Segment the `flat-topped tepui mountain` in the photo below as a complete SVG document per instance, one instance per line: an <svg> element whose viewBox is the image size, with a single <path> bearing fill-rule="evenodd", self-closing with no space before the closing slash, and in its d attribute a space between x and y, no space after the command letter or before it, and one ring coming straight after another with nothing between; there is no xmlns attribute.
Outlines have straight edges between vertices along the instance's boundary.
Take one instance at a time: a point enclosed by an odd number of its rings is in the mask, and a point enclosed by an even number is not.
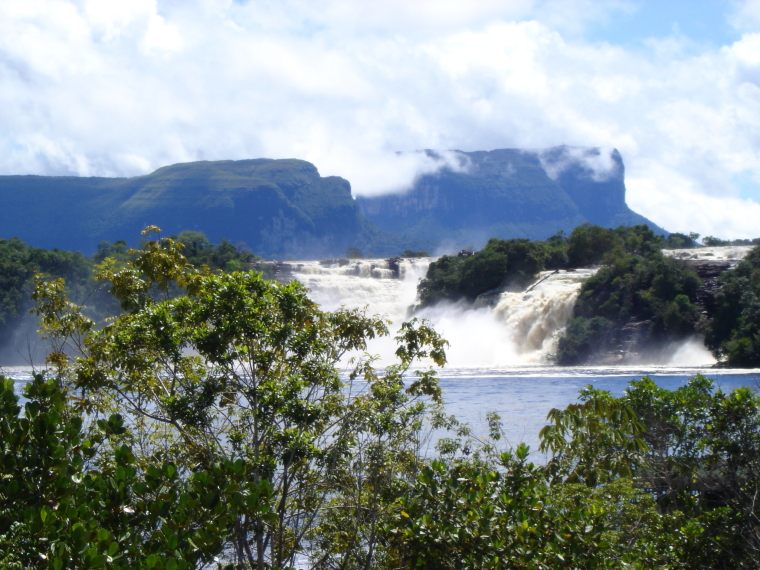
<svg viewBox="0 0 760 570"><path fill-rule="evenodd" d="M402 194L353 199L349 182L337 176L322 177L314 165L297 159L267 159L192 162L163 167L149 175L131 178L20 176L0 176L0 238L17 237L33 246L93 252L99 242L126 239L134 244L141 229L148 225L158 225L166 235L189 229L204 232L212 242L245 243L255 254L277 258L316 258L342 255L349 246L379 256L396 255L406 248L434 250L438 247L480 246L488 237L544 239L560 230L568 231L586 221L610 227L646 223L658 230L652 223L630 210L625 203L622 158L614 151L615 171L601 180L583 161L567 162L562 146L539 154L511 149L460 154L469 162L465 171L446 169L417 179L410 190Z"/></svg>
<svg viewBox="0 0 760 570"><path fill-rule="evenodd" d="M568 232L583 222L609 227L647 224L659 234L665 231L630 209L625 202L624 167L620 154L615 149L605 157L600 149L582 149L566 147L556 147L539 153L513 149L459 153L464 167L458 171L447 169L418 179L411 190L405 193L357 200L364 215L382 229L398 233L413 239L477 245L490 237L544 239L560 230ZM605 162L603 172L593 169L594 164Z"/></svg>
<svg viewBox="0 0 760 570"><path fill-rule="evenodd" d="M342 254L347 247L362 244L365 233L383 243L383 233L372 227L359 212L348 182L340 177L321 177L313 164L300 160L249 160L182 163L161 168L149 175L132 178L94 178L27 176L0 176L0 225L2 237L17 237L38 247L93 251L100 241L123 239L134 242L145 225L157 225L168 235L187 229L203 231L214 243L226 238L233 243L243 242L259 255L305 257Z"/></svg>

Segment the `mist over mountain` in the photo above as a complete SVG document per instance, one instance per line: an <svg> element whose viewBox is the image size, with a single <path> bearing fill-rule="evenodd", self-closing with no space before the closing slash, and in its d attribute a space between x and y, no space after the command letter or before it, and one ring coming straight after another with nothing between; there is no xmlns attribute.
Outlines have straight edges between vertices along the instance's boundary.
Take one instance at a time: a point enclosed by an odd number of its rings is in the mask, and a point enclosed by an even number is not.
<svg viewBox="0 0 760 570"><path fill-rule="evenodd" d="M409 191L399 194L356 199L363 214L381 229L401 234L407 238L423 240L450 246L481 245L490 237L544 239L561 230L568 233L583 222L609 227L646 224L657 233L668 233L632 210L626 205L623 161L617 150L560 146L541 151L510 149L459 153L465 166L458 170L447 169L420 177Z"/></svg>
<svg viewBox="0 0 760 570"><path fill-rule="evenodd" d="M204 232L213 243L226 239L234 244L245 243L255 254L276 258L312 258L341 256L349 246L377 256L398 255L404 248L434 250L483 244L489 237L545 239L560 230L568 232L585 221L608 227L646 223L662 234L663 230L629 209L625 202L624 167L618 151L558 147L537 153L513 149L460 153L462 168L447 168L419 177L407 192L377 197L352 197L349 181L336 176L322 177L313 164L298 159L263 159L185 163L164 167L148 175L131 178L0 176L0 238L16 237L37 247L93 252L100 241L135 240L139 231L149 224L161 226L165 236L189 229Z"/></svg>

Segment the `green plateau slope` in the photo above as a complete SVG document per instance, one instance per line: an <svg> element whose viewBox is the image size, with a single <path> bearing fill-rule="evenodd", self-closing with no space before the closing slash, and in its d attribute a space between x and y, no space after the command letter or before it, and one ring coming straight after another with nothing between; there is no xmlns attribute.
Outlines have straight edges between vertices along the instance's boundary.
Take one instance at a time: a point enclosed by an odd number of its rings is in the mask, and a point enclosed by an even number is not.
<svg viewBox="0 0 760 570"><path fill-rule="evenodd" d="M351 193L350 184L340 177L321 177L313 164L299 160L251 160L183 163L161 168L150 175L126 179L28 176L0 176L0 232L3 236L16 237L36 246L93 252L99 241L133 240L146 225L159 225L166 235L189 229L202 231L215 243L224 238L234 243L243 242L257 254L265 256L315 257L341 255L348 246L369 247L369 240L395 253L406 246L405 242L374 227L360 213Z"/></svg>
<svg viewBox="0 0 760 570"><path fill-rule="evenodd" d="M647 223L660 233L660 229L630 210L625 203L622 160L616 150L613 154L614 175L598 182L582 162L568 162L563 146L540 154L512 149L463 153L470 166L460 173L449 169L419 179L408 193L374 198L353 198L349 182L339 177L321 177L315 165L296 159L273 160L269 159L185 163L164 167L146 176L130 178L98 178L27 176L0 176L0 238L16 237L33 246L93 253L99 242L125 239L133 243L145 225L158 225L167 236L185 230L202 231L215 244L225 238L234 244L243 243L257 255L276 258L313 258L342 256L349 246L377 256L397 255L405 249L432 251L484 244L490 237L544 239L560 230L568 232L585 221L609 227ZM553 178L545 172L560 162L563 166ZM597 149L579 149L593 158Z"/></svg>

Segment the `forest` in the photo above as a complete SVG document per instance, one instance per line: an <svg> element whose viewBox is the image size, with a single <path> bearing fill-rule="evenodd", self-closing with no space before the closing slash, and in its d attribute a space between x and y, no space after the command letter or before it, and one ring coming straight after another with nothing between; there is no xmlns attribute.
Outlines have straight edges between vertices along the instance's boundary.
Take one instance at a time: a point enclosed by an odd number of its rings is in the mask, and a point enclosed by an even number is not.
<svg viewBox="0 0 760 570"><path fill-rule="evenodd" d="M96 266L108 258L123 262L135 257L136 251L130 249L125 241L100 242L94 255L87 257L79 253L56 249L48 250L30 246L17 238L0 239L0 348L9 347L5 352L20 351L27 362L34 359L23 351L26 346L22 334L37 329L37 318L30 314L34 275L38 273L66 281L68 295L75 302L86 305L85 313L99 324L120 311L119 306L95 278ZM198 266L206 266L211 270L226 271L245 270L257 257L249 251L222 240L221 244L212 244L203 233L195 231L183 231L173 237L180 244L189 263Z"/></svg>
<svg viewBox="0 0 760 570"><path fill-rule="evenodd" d="M444 301L473 303L480 294L501 290L522 290L544 270L571 270L599 265L599 271L584 283L574 307L573 316L559 340L554 360L559 365L576 365L594 362L597 357L619 347L627 325L643 325L638 335L640 346L655 347L701 335L716 359L734 367L758 367L760 361L760 240L722 240L708 235L702 242L714 245L754 245L746 258L720 276L711 315L699 305L698 296L702 281L686 261L664 255L661 249L694 248L700 235L670 234L667 238L657 235L646 226L607 228L583 223L568 236L561 232L544 241L521 239L504 240L493 238L478 253L464 251L457 255L444 255L430 265L426 276L418 286L419 301L416 310Z"/></svg>
<svg viewBox="0 0 760 570"><path fill-rule="evenodd" d="M702 375L672 393L646 377L632 382L620 398L588 386L575 404L549 412L535 461L526 445L506 447L497 414L489 415L489 433L482 437L446 413L436 370L445 364L447 343L426 322L412 319L397 332L396 363L379 370L366 350L369 339L390 334L385 320L360 310L321 311L298 282L279 284L253 272L215 272L189 262L177 238L161 238L151 226L141 249L121 258L105 257L96 267L95 278L122 311L100 327L69 294L64 279L33 278L33 307L51 347L46 366L18 395L10 378L0 382L0 564L5 568L314 569L405 568L756 568L760 559L760 527L756 497L760 489L760 398L747 387L724 393ZM647 251L647 234L637 230L628 235L632 251ZM429 447L431 428L447 434Z"/></svg>

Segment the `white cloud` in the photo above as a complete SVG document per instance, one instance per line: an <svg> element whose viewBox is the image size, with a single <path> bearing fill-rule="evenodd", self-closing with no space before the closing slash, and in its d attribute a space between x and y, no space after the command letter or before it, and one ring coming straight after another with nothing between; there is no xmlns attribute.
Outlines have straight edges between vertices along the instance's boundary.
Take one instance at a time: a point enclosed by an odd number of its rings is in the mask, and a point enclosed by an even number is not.
<svg viewBox="0 0 760 570"><path fill-rule="evenodd" d="M583 28L635 8L635 2L576 0L485 0L475 3L426 0L361 3L344 0L265 0L242 2L223 0L110 2L105 0L5 0L0 6L0 173L139 175L169 163L201 159L302 158L314 162L323 175L341 175L350 180L357 195L405 189L418 175L440 169L453 154L436 161L416 149L487 150L506 147L537 148L561 145L619 148L625 161L631 206L667 229L731 236L740 228L755 238L751 219L759 206L741 198L736 175L760 180L760 18L760 0L736 6L744 34L733 46L696 48L679 36L652 41L635 51L609 44L584 42Z"/></svg>
<svg viewBox="0 0 760 570"><path fill-rule="evenodd" d="M653 166L649 177L645 178L628 177L627 184L630 194L629 205L637 212L649 211L651 217L671 231L685 233L696 231L704 235L713 235L724 239L760 237L760 227L758 223L760 216L760 203L732 196L712 196L699 192L692 181L687 177L661 167Z"/></svg>
<svg viewBox="0 0 760 570"><path fill-rule="evenodd" d="M729 21L736 29L744 31L756 31L760 23L760 0L745 0L741 1L733 0L734 9L730 15Z"/></svg>
<svg viewBox="0 0 760 570"><path fill-rule="evenodd" d="M598 149L566 146L559 149L546 149L538 153L542 168L551 179L555 180L568 168L575 165L581 165L595 182L603 182L618 174L619 167L613 156L614 148L602 148Z"/></svg>

